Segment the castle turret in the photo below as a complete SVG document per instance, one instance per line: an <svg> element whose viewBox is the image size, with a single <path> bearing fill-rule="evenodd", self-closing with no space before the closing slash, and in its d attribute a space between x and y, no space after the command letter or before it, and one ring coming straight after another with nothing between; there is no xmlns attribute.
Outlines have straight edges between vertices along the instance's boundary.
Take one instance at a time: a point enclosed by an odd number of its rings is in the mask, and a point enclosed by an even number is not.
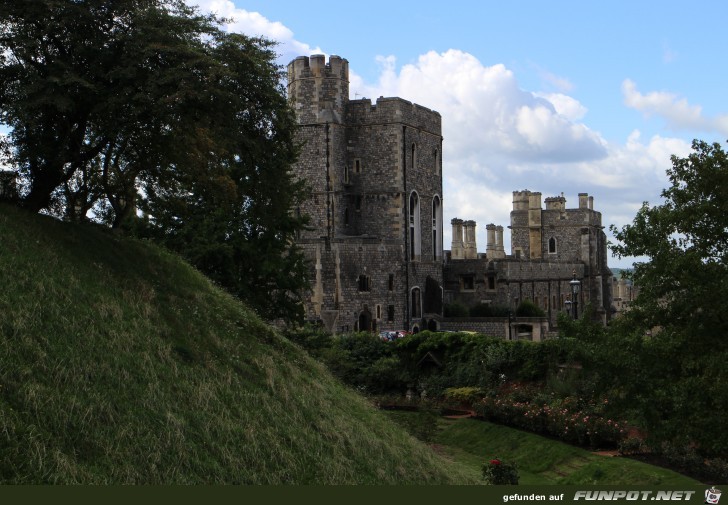
<svg viewBox="0 0 728 505"><path fill-rule="evenodd" d="M529 206L528 215L529 237L530 259L542 259L542 234L541 227L542 221L541 192L534 192L529 194Z"/></svg>
<svg viewBox="0 0 728 505"><path fill-rule="evenodd" d="M463 223L464 231L464 259L477 259L476 231L476 222L472 220L468 220Z"/></svg>
<svg viewBox="0 0 728 505"><path fill-rule="evenodd" d="M494 259L496 252L496 225L491 223L486 225L486 232L487 236L486 247L486 255L488 259Z"/></svg>
<svg viewBox="0 0 728 505"><path fill-rule="evenodd" d="M464 259L463 227L463 220L457 218L451 219L452 231L451 259L456 260L460 259Z"/></svg>
<svg viewBox="0 0 728 505"><path fill-rule="evenodd" d="M578 194L579 204L579 209L587 209L588 207L588 194L586 193L580 193Z"/></svg>
<svg viewBox="0 0 728 505"><path fill-rule="evenodd" d="M297 58L288 64L288 97L295 109L300 124L321 123L342 123L345 105L348 101L349 89L348 61L332 54L327 64L324 55L313 55L309 57L303 56Z"/></svg>
<svg viewBox="0 0 728 505"><path fill-rule="evenodd" d="M505 258L505 253L503 237L503 230L504 232L503 226L498 225L496 228L496 243L495 245L496 253L494 257L497 259Z"/></svg>

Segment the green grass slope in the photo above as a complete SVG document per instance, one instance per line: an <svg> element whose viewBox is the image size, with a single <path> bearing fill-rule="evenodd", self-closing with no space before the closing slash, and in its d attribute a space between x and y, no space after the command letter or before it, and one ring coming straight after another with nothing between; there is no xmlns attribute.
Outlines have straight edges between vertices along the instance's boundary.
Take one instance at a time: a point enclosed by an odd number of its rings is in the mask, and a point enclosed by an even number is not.
<svg viewBox="0 0 728 505"><path fill-rule="evenodd" d="M0 483L204 483L283 484L426 483L430 484L479 483L469 471L442 458L386 418L355 393L341 385L319 365L177 257L147 243L125 239L99 227L66 224L0 204Z"/></svg>
<svg viewBox="0 0 728 505"><path fill-rule="evenodd" d="M527 432L474 419L462 419L455 421L450 420L442 422L436 441L451 451L451 456L473 468L480 469L483 461L498 457L516 463L520 474L520 484L542 485L547 484L572 485L611 485L690 486L699 485L698 481L664 468L657 467L628 458L599 455L592 452Z"/></svg>

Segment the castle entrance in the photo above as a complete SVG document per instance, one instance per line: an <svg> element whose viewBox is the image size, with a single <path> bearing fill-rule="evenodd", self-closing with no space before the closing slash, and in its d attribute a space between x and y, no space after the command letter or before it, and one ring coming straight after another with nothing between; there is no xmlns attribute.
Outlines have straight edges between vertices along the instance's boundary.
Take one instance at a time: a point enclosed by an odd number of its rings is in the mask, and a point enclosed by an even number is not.
<svg viewBox="0 0 728 505"><path fill-rule="evenodd" d="M374 330L371 312L367 309L366 309L360 313L358 321L358 331L372 331Z"/></svg>

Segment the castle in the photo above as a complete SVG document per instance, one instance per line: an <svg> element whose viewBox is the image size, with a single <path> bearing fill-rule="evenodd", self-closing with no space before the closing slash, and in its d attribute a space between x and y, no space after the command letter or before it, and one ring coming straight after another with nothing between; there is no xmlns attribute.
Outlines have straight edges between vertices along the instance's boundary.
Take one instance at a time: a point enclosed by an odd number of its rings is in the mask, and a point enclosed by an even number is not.
<svg viewBox="0 0 728 505"><path fill-rule="evenodd" d="M441 117L437 112L399 98L349 100L348 61L337 56L296 57L288 66L288 97L297 114L302 153L293 171L307 182L311 196L297 211L310 217L309 227L296 238L311 264L312 289L305 298L306 318L336 332L353 331L447 329L448 321L443 316L444 302L511 304L530 299L547 311L547 328L555 324L557 311L562 309L574 273L584 286L582 302L591 301L605 322L609 315L611 275L606 263L606 241L601 225L601 215L593 210L591 197L579 195L579 209L566 209L564 197L546 198L546 209L541 208L541 193L514 192L514 208L511 214L512 254L506 256L501 227L487 225L487 253L477 254L474 221L453 220L452 251L443 250L442 138Z"/></svg>

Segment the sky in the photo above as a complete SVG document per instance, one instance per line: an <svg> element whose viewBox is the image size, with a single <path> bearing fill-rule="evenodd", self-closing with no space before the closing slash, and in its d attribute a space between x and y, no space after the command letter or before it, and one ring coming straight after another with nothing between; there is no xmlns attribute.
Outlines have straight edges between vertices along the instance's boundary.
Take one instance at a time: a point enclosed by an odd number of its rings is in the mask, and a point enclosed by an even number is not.
<svg viewBox="0 0 728 505"><path fill-rule="evenodd" d="M350 98L400 97L437 111L443 116L443 202L444 224L455 218L476 220L478 251L486 250L485 224L504 225L506 253L510 250L509 224L513 190L541 191L543 198L565 195L568 208L578 207L578 193L594 196L594 209L601 212L608 239L614 240L608 226L630 224L642 203L661 204L660 192L670 184L666 175L671 155L688 156L693 139L724 143L728 137L728 103L723 95L728 78L726 20L728 16L728 2L696 0L690 2L614 0L608 2L564 1L380 1L186 0L229 19L226 30L277 40L278 63L285 65L298 56L315 54L338 55L350 61ZM609 258L610 267L629 268L637 258ZM450 226L444 226L445 249L450 249Z"/></svg>

